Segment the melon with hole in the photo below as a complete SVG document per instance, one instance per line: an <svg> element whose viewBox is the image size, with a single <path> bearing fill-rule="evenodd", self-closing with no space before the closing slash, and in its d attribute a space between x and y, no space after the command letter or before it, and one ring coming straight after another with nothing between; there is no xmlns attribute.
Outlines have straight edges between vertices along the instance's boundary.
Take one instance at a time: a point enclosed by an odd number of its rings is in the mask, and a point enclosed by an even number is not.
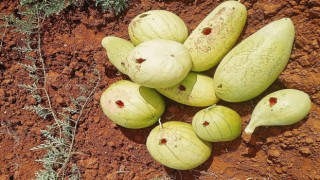
<svg viewBox="0 0 320 180"><path fill-rule="evenodd" d="M284 89L272 93L268 95L261 99L254 109L252 114L251 119L248 125L245 129L245 133L249 134L253 133L256 127L263 126L279 126L290 125L298 122L304 118L310 112L311 106L311 101L309 95L302 91L293 89Z"/></svg>
<svg viewBox="0 0 320 180"><path fill-rule="evenodd" d="M188 49L192 57L193 64L192 71L204 71L209 69L213 67L219 63L222 59L232 48L236 42L240 35L243 29L246 22L247 16L247 11L245 6L239 2L235 1L225 1L215 8L196 28L190 35L187 39L184 44Z"/></svg>
<svg viewBox="0 0 320 180"><path fill-rule="evenodd" d="M100 104L103 111L106 116L115 123L121 126L134 129L143 128L153 125L161 116L163 114L165 107L165 103L162 97L158 92L153 89L148 88L127 80L121 80L109 86L102 94L100 100Z"/></svg>
<svg viewBox="0 0 320 180"><path fill-rule="evenodd" d="M219 101L219 98L216 96L215 91L213 80L213 78L207 76L199 73L191 72L182 81L175 85L167 88L161 88L155 89L159 92L165 96L175 101L186 105L193 106L201 107L213 105Z"/></svg>
<svg viewBox="0 0 320 180"><path fill-rule="evenodd" d="M193 129L191 125L187 123L178 121L170 121L154 128L150 133L147 139L146 145L149 152L154 159L158 162L168 167L179 170L185 170L192 169L198 166L206 161L211 155L212 147L211 143L205 141L198 138Z"/></svg>
<svg viewBox="0 0 320 180"><path fill-rule="evenodd" d="M180 43L174 41L157 39L158 40L153 40L142 43L135 47L133 51L129 54L126 60L125 65L126 71L129 77L135 82L144 86L152 88L164 88L172 86L182 81L187 75L191 69L192 63L190 55L187 49Z"/></svg>
<svg viewBox="0 0 320 180"><path fill-rule="evenodd" d="M128 29L129 35L132 42L137 45L143 42L155 39L164 39L171 40L183 43L188 36L188 30L186 25L182 19L178 16L171 12L163 10L151 10L138 15L130 22Z"/></svg>
<svg viewBox="0 0 320 180"><path fill-rule="evenodd" d="M199 137L207 141L214 142L226 141L230 141L235 139L240 136L242 129L241 118L239 114L235 111L229 108L223 106L217 105L212 106L197 112L193 118L192 123L194 130Z"/></svg>

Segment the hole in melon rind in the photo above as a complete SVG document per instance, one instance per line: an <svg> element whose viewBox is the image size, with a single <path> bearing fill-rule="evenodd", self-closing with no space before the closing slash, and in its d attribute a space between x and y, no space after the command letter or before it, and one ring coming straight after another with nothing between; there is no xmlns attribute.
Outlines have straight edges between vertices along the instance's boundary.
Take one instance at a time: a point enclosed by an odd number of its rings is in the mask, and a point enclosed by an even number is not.
<svg viewBox="0 0 320 180"><path fill-rule="evenodd" d="M159 144L162 145L166 145L167 141L165 138L164 138L160 139L160 140Z"/></svg>
<svg viewBox="0 0 320 180"><path fill-rule="evenodd" d="M175 55L173 54L169 55L172 57L175 57Z"/></svg>
<svg viewBox="0 0 320 180"><path fill-rule="evenodd" d="M218 88L222 88L222 84L220 84L216 87Z"/></svg>
<svg viewBox="0 0 320 180"><path fill-rule="evenodd" d="M207 121L205 121L201 124L205 127L208 126L210 123Z"/></svg>
<svg viewBox="0 0 320 180"><path fill-rule="evenodd" d="M123 66L124 68L125 64L124 62L123 62L121 62L121 66Z"/></svg>
<svg viewBox="0 0 320 180"><path fill-rule="evenodd" d="M123 108L124 107L124 103L120 100L117 100L115 103L117 104L118 108Z"/></svg>
<svg viewBox="0 0 320 180"><path fill-rule="evenodd" d="M277 98L274 97L270 97L269 99L269 103L270 107L274 106L277 102Z"/></svg>
<svg viewBox="0 0 320 180"><path fill-rule="evenodd" d="M203 29L202 32L203 35L207 35L211 34L212 30L210 27L207 27Z"/></svg>
<svg viewBox="0 0 320 180"><path fill-rule="evenodd" d="M138 17L143 18L149 15L150 14L143 14Z"/></svg>
<svg viewBox="0 0 320 180"><path fill-rule="evenodd" d="M136 59L136 63L139 63L140 64L144 62L145 61L147 60L142 58L141 58L137 58L139 59Z"/></svg>
<svg viewBox="0 0 320 180"><path fill-rule="evenodd" d="M178 88L179 88L180 91L186 91L186 87L184 85L180 84Z"/></svg>

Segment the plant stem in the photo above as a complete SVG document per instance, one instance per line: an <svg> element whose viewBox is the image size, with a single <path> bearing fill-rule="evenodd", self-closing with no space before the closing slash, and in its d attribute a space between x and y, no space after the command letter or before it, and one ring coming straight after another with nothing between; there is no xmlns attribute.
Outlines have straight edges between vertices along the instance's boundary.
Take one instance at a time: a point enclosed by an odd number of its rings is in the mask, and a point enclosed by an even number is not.
<svg viewBox="0 0 320 180"><path fill-rule="evenodd" d="M93 89L90 93L88 97L87 97L85 102L81 107L81 109L78 117L76 121L75 122L74 128L72 132L72 136L71 143L69 147L69 151L67 157L64 162L62 167L57 174L59 177L59 175L61 172L62 169L62 180L64 179L64 178L66 167L71 158L71 156L74 144L76 131L77 129L78 123L81 118L84 111L84 109L88 103L92 96L98 86L101 79L100 74L99 72L98 74L98 79L95 83L95 85Z"/></svg>

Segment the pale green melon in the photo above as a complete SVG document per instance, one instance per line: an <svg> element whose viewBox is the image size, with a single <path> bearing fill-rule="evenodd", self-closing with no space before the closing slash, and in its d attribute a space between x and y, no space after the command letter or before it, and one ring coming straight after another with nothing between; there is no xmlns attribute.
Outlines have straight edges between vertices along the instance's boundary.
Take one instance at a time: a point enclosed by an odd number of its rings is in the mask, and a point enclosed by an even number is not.
<svg viewBox="0 0 320 180"><path fill-rule="evenodd" d="M225 1L217 7L203 20L191 34L187 39L184 44L190 52L193 62L192 71L202 71L207 70L213 67L219 63L222 59L232 48L236 42L240 35L246 22L247 16L247 11L244 5L239 2L235 1Z"/></svg>
<svg viewBox="0 0 320 180"><path fill-rule="evenodd" d="M184 79L190 71L192 64L190 55L187 49L180 43L173 41L169 40L155 39L157 40L152 40L139 44L128 56L125 63L125 67L128 75L133 81L144 86L152 88L164 88L172 86L178 83Z"/></svg>
<svg viewBox="0 0 320 180"><path fill-rule="evenodd" d="M211 143L202 140L198 138L193 129L191 125L187 123L176 121L170 121L154 128L150 133L147 139L146 145L149 152L154 159L160 163L168 167L179 170L185 170L192 169L198 166L206 161L210 157L212 149Z"/></svg>
<svg viewBox="0 0 320 180"><path fill-rule="evenodd" d="M223 58L216 71L214 77L215 88L217 96L226 101L233 102L240 102L252 99L260 94L270 86L277 78L286 66L289 60L294 39L295 32L293 22L288 18L283 18L283 19L272 22L261 29L244 40L234 48Z"/></svg>
<svg viewBox="0 0 320 180"><path fill-rule="evenodd" d="M192 123L194 130L199 137L207 141L214 142L226 141L230 141L235 139L240 136L242 129L241 117L238 113L231 109L223 106L217 105L212 106L197 112L193 118Z"/></svg>
<svg viewBox="0 0 320 180"><path fill-rule="evenodd" d="M134 49L134 44L129 41L113 36L106 36L102 41L102 45L105 49L107 52L107 54L108 58L113 65L121 72L125 74L127 74L125 68L124 69L125 64L124 63L126 59L130 52Z"/></svg>
<svg viewBox="0 0 320 180"><path fill-rule="evenodd" d="M134 129L147 127L152 125L160 118L164 111L165 107L165 103L163 99L159 93L154 90L126 80L121 80L109 86L102 94L100 100L100 104L103 111L106 116L115 123L121 126Z"/></svg>
<svg viewBox="0 0 320 180"><path fill-rule="evenodd" d="M213 79L209 77L199 73L190 72L187 76L185 76L187 77L177 84L171 87L165 88L163 88L155 89L159 92L165 96L175 101L186 105L202 107L207 106L213 105L219 101L219 98L216 96L214 88Z"/></svg>
<svg viewBox="0 0 320 180"><path fill-rule="evenodd" d="M309 95L301 91L293 89L283 89L285 90L280 90L272 93L268 95L261 99L254 109L252 114L251 119L248 125L245 129L245 132L249 134L253 133L256 127L261 126L277 126L290 125L298 122L304 118L310 112L311 106L311 101Z"/></svg>
<svg viewBox="0 0 320 180"><path fill-rule="evenodd" d="M164 39L176 41L182 43L184 42L188 35L188 31L187 27L184 22L180 17L176 15L171 12L163 10L151 10L138 15L130 23L128 29L129 35L132 42L137 45L143 42L155 39Z"/></svg>

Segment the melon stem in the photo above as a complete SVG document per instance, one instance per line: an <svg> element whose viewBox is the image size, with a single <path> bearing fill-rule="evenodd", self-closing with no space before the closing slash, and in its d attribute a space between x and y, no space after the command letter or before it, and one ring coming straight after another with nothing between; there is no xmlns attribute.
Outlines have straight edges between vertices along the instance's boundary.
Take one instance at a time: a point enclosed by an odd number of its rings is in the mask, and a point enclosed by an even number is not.
<svg viewBox="0 0 320 180"><path fill-rule="evenodd" d="M256 124L251 121L245 129L246 130L244 130L246 134L252 134L254 131L256 127L258 127Z"/></svg>
<svg viewBox="0 0 320 180"><path fill-rule="evenodd" d="M159 121L160 129L162 129L161 117L160 119L159 117L158 123Z"/></svg>

